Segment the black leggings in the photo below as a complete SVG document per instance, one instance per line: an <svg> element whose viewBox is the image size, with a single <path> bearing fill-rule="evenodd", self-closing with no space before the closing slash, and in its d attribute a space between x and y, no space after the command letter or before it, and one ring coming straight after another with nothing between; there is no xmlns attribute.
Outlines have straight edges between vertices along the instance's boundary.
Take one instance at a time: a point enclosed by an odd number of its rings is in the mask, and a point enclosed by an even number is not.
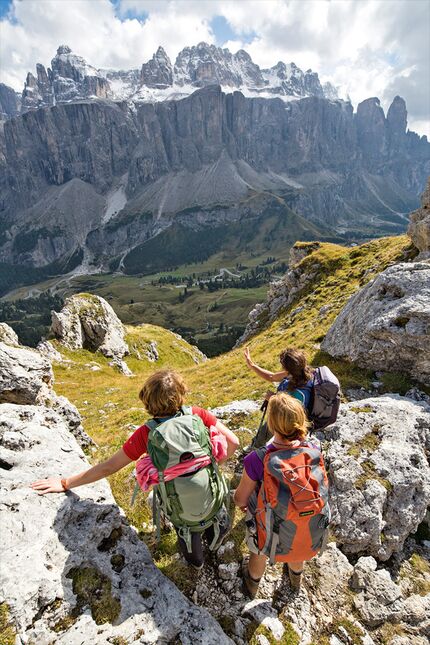
<svg viewBox="0 0 430 645"><path fill-rule="evenodd" d="M212 524L209 528L202 532L195 532L191 533L191 546L192 550L189 554L186 543L178 534L178 543L180 551L189 564L199 567L204 563L204 553L202 540L203 534L210 545L214 537L214 528ZM218 541L226 534L229 529L229 523L225 524L220 524L219 528L220 530Z"/></svg>

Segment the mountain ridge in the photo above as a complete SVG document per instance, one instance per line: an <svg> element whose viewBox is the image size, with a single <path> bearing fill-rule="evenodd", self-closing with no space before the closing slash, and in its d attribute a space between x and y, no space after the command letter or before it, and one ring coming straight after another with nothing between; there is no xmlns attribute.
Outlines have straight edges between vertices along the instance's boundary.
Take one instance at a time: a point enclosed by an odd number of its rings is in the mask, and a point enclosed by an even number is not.
<svg viewBox="0 0 430 645"><path fill-rule="evenodd" d="M169 227L179 217L184 216L188 227L204 229L217 224L222 213L224 223L237 220L241 209L246 220L260 215L261 207L251 197L261 194L267 202L281 203L298 215L337 234L365 231L368 236L405 230L407 222L406 214L416 207L430 167L430 143L406 130L407 114L405 101L397 96L386 117L376 97L363 101L354 113L351 104L310 96L286 104L278 98L247 98L239 92L225 93L220 86L207 86L181 100L131 105L106 99L76 101L30 111L5 122L0 141L0 164L3 169L0 180L0 262L21 267L47 266L60 261L70 268L69 258L81 263L84 252L90 248L96 257L130 235L136 247ZM94 245L95 231L101 242ZM127 245L121 253L133 250Z"/></svg>
<svg viewBox="0 0 430 645"><path fill-rule="evenodd" d="M329 83L321 84L318 74L309 69L305 73L293 63L286 64L280 61L271 68L262 69L254 63L247 52L240 50L233 55L228 49L202 42L195 46L182 48L173 64L161 45L151 58L138 69L124 70L96 69L82 57L73 53L69 46L60 44L48 70L38 62L36 66L36 75L28 72L18 106L10 97L11 88L4 87L0 94L0 105L5 119L41 107L50 107L60 102L90 98L107 98L114 101L122 100L142 102L182 98L198 88L219 83L225 91L240 90L248 96L278 96L286 101L307 96L318 96L336 100L338 91Z"/></svg>

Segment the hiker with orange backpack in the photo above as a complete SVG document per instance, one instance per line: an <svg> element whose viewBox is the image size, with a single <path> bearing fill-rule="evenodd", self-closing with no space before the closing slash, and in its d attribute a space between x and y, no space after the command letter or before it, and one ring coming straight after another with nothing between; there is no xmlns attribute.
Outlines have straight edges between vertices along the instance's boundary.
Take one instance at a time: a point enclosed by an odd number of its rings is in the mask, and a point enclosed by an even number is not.
<svg viewBox="0 0 430 645"><path fill-rule="evenodd" d="M281 391L269 399L267 414L267 426L274 439L263 447L253 451L244 458L244 471L234 496L234 503L246 513L246 542L250 552L249 558L245 558L242 567L245 592L255 598L268 558L271 563L286 562L291 585L295 590L299 590L304 562L311 559L320 551L324 544L330 519L330 511L328 503L328 481L320 449L307 439L308 423L303 407L299 401Z"/></svg>
<svg viewBox="0 0 430 645"><path fill-rule="evenodd" d="M211 413L197 406L185 407L186 386L180 374L168 369L153 373L145 382L139 394L139 398L153 418L138 428L124 444L120 450L109 459L79 474L72 475L65 478L53 477L33 482L32 488L40 494L60 492L97 481L118 471L143 456L136 466L138 480L146 491L148 482L154 484L154 523L159 524L160 510L173 525L177 533L180 550L189 564L198 570L203 566L204 560L202 537L204 533L211 550L217 549L229 530L229 519L226 507L228 490L224 477L218 468L218 463L232 456L239 445L237 437Z"/></svg>
<svg viewBox="0 0 430 645"><path fill-rule="evenodd" d="M277 392L285 392L299 401L303 405L308 419L312 424L312 428L316 430L325 428L336 420L340 403L340 385L338 380L328 367L324 366L313 369L308 363L303 351L293 348L284 349L280 354L279 358L282 369L278 372L272 372L261 367L252 361L248 346L244 353L247 366L263 379L272 383L278 383ZM261 408L264 413L260 425L251 445L252 448L258 448L264 445L271 437L264 419L268 400L276 393L267 390L264 403Z"/></svg>

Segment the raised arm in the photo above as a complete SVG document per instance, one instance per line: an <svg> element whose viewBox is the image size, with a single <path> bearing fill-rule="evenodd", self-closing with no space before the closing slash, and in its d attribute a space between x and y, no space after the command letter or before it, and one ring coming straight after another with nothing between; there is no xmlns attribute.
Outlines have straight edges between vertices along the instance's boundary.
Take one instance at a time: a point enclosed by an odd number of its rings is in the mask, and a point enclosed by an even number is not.
<svg viewBox="0 0 430 645"><path fill-rule="evenodd" d="M244 353L246 362L249 368L253 370L256 374L265 380L271 382L279 382L287 377L288 373L284 371L278 372L273 372L266 370L262 368L252 361L250 354L249 346L247 347Z"/></svg>
<svg viewBox="0 0 430 645"><path fill-rule="evenodd" d="M48 493L54 493L63 492L68 489L92 483L109 476L131 463L133 460L126 455L122 448L110 458L102 463L96 465L89 469L78 474L72 475L63 479L65 486L64 488L60 477L52 477L35 481L30 486L40 495Z"/></svg>

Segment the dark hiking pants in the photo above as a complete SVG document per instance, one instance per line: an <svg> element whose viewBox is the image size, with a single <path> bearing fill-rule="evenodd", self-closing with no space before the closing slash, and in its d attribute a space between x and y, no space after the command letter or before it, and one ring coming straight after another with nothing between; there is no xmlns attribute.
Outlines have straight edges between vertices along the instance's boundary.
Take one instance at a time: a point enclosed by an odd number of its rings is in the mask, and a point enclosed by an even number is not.
<svg viewBox="0 0 430 645"><path fill-rule="evenodd" d="M259 428L251 444L251 448L254 449L260 448L266 444L272 436L269 430L266 422L264 422Z"/></svg>
<svg viewBox="0 0 430 645"><path fill-rule="evenodd" d="M199 567L204 563L204 550L202 538L204 536L208 544L212 543L214 536L214 527L211 526L202 532L195 532L191 534L191 546L192 550L189 554L186 543L178 534L178 540L179 550L189 564ZM226 510L225 513L220 521L219 527L220 531L218 539L218 544L220 544L230 528L230 519Z"/></svg>

